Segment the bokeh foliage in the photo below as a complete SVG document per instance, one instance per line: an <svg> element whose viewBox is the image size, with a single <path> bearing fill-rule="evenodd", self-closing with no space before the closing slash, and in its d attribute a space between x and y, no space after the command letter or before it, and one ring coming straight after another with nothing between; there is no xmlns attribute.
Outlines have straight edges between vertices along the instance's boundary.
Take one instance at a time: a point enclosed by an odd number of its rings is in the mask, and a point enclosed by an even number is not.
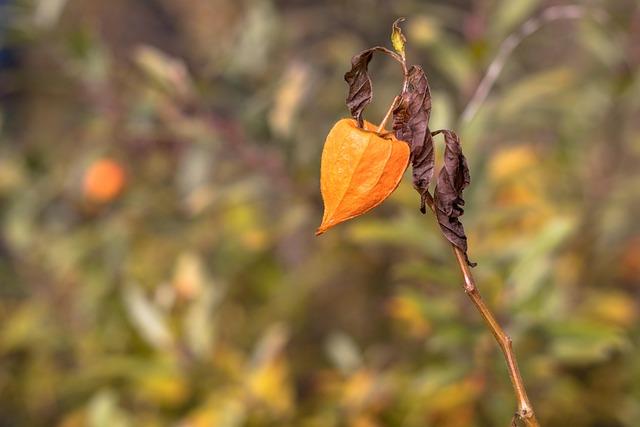
<svg viewBox="0 0 640 427"><path fill-rule="evenodd" d="M556 22L541 29L518 46L476 118L465 124L457 120L503 40L524 21L555 2L539 0L431 1L148 0L144 1L1 0L0 9L0 426L354 426L505 426L516 409L504 363L495 343L464 295L454 260L432 217L419 215L417 197L408 179L383 206L316 239L313 235L321 217L318 171L323 138L336 120L346 115L344 74L354 53L375 44L388 43L390 23L405 15L409 62L421 64L429 76L434 98L432 128L449 127L460 132L472 173L464 220L479 286L510 332L531 397L543 426L637 426L640 422L640 225L640 9L636 0L595 0L579 3L598 12L599 19ZM107 203L88 201L81 185L86 170L96 159L117 160L128 176L122 195ZM372 122L380 120L401 82L395 63L373 59L374 103L364 115Z"/></svg>

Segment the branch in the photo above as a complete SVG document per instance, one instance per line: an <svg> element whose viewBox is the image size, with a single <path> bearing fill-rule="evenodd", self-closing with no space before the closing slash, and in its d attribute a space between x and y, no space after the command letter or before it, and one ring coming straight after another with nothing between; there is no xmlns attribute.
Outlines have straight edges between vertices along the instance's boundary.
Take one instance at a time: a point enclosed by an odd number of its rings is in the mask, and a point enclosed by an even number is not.
<svg viewBox="0 0 640 427"><path fill-rule="evenodd" d="M459 248L452 244L457 263L464 278L464 286L465 292L469 297L482 317L485 323L490 330L501 349L507 364L508 372L513 387L517 402L517 411L512 422L512 427L516 418L522 421L526 427L540 427L534 413L533 408L529 400L513 349L511 339L505 332L495 317L493 313L483 300L477 287L473 276L464 254ZM431 210L435 215L435 208L433 199L429 193L426 201Z"/></svg>
<svg viewBox="0 0 640 427"><path fill-rule="evenodd" d="M501 44L496 55L490 65L472 97L464 109L460 119L461 123L468 123L474 118L477 112L486 99L505 65L508 58L517 46L526 38L537 31L546 24L558 20L568 20L579 19L589 15L598 21L603 21L606 15L602 11L594 10L578 5L566 5L564 6L552 6L542 11L538 16L530 18L520 26L518 30L510 34Z"/></svg>

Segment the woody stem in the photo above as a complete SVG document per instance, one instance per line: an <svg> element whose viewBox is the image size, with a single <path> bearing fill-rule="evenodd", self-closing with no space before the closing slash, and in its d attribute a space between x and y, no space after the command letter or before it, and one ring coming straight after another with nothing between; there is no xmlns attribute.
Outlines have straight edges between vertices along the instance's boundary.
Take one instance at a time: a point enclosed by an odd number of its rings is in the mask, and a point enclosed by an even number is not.
<svg viewBox="0 0 640 427"><path fill-rule="evenodd" d="M452 245L456 259L465 281L464 285L465 291L481 315L485 323L489 328L494 336L502 351L506 361L509 374L517 401L518 408L516 415L528 427L539 427L537 420L526 392L523 380L521 376L514 351L512 345L512 340L504 331L489 308L481 297L464 255L460 249Z"/></svg>
<svg viewBox="0 0 640 427"><path fill-rule="evenodd" d="M523 422L526 427L540 427L534 413L533 408L529 400L513 349L511 339L505 332L495 317L493 313L483 300L478 289L464 254L459 248L452 244L456 260L464 278L464 286L465 292L469 297L482 317L485 323L490 330L501 349L507 364L508 371L517 401L517 411L515 416ZM435 208L434 201L430 195L427 198L427 203L431 210L435 213Z"/></svg>

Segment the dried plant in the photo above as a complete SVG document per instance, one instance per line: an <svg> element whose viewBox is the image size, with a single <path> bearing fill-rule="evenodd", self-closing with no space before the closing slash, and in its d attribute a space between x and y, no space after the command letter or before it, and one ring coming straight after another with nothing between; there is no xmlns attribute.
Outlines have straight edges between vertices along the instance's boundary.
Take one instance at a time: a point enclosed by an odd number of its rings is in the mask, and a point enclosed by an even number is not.
<svg viewBox="0 0 640 427"><path fill-rule="evenodd" d="M475 266L467 256L467 238L460 218L464 212L463 190L470 184L470 174L459 137L454 131L444 129L432 131L428 128L432 102L428 81L423 69L418 65L407 66L405 51L406 39L399 25L405 18L400 18L393 23L391 39L395 52L379 45L363 51L352 57L352 68L344 75L349 87L346 103L353 118L340 120L329 133L323 150L321 169L321 186L325 212L317 234L321 234L336 224L358 216L378 205L394 191L410 162L412 167L413 185L420 196L420 210L424 215L427 207L434 213L443 235L450 243L464 279L464 289L497 341L504 355L517 401L517 410L511 422L513 426L519 420L529 427L539 426L525 389L512 346L512 342L481 297L470 268ZM401 93L395 97L380 125L376 127L363 119L363 111L372 100L373 95L371 78L368 73L368 65L375 53L382 53L392 58L402 66L404 78ZM434 136L443 134L445 146L443 164L438 174L432 195L430 188L435 166ZM385 125L391 115L393 119L392 132L385 131ZM401 150L401 144L406 144L410 150Z"/></svg>

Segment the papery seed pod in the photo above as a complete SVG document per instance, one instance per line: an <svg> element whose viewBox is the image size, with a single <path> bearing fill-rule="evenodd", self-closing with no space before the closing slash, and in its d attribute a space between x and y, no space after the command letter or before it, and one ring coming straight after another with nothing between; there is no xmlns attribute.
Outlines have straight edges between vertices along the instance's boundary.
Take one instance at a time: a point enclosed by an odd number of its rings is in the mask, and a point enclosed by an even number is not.
<svg viewBox="0 0 640 427"><path fill-rule="evenodd" d="M321 234L334 225L363 214L381 203L396 189L409 163L410 150L408 144L385 132L376 133L376 126L364 120L364 128L359 128L356 119L342 119L336 123L327 136L322 155L321 166L321 190L325 208L321 226L316 230L316 235Z"/></svg>

